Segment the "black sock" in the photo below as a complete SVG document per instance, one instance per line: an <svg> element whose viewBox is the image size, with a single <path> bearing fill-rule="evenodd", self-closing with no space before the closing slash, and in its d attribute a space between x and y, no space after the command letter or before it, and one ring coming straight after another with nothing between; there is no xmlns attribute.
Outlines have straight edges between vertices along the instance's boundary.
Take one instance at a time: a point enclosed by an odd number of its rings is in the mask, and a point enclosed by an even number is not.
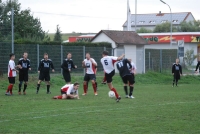
<svg viewBox="0 0 200 134"><path fill-rule="evenodd" d="M128 95L128 93L127 86L124 86L124 90L126 95Z"/></svg>
<svg viewBox="0 0 200 134"><path fill-rule="evenodd" d="M97 89L97 82L95 82L96 87Z"/></svg>
<svg viewBox="0 0 200 134"><path fill-rule="evenodd" d="M176 87L178 83L178 80L176 80Z"/></svg>
<svg viewBox="0 0 200 134"><path fill-rule="evenodd" d="M24 93L27 87L27 84L24 84L24 88L23 91Z"/></svg>
<svg viewBox="0 0 200 134"><path fill-rule="evenodd" d="M50 85L47 85L47 92L51 91L48 89L50 89Z"/></svg>
<svg viewBox="0 0 200 134"><path fill-rule="evenodd" d="M130 91L129 96L132 96L134 87L130 86Z"/></svg>
<svg viewBox="0 0 200 134"><path fill-rule="evenodd" d="M23 85L19 84L19 91L17 92L21 92L21 86Z"/></svg>
<svg viewBox="0 0 200 134"><path fill-rule="evenodd" d="M37 91L39 91L40 85L41 84L37 84Z"/></svg>

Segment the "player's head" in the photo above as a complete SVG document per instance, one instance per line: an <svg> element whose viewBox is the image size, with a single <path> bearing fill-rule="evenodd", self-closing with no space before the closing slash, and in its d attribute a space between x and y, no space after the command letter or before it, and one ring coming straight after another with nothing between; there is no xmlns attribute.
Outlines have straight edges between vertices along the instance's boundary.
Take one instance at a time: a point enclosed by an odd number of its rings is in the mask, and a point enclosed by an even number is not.
<svg viewBox="0 0 200 134"><path fill-rule="evenodd" d="M177 57L176 62L177 63L179 63L179 59Z"/></svg>
<svg viewBox="0 0 200 134"><path fill-rule="evenodd" d="M109 54L109 52L107 51L103 51L102 53L102 57L110 55Z"/></svg>
<svg viewBox="0 0 200 134"><path fill-rule="evenodd" d="M69 53L67 55L67 59L71 59L72 55L73 54Z"/></svg>
<svg viewBox="0 0 200 134"><path fill-rule="evenodd" d="M75 83L74 84L74 89L77 90L78 90L79 86L79 83L77 82Z"/></svg>
<svg viewBox="0 0 200 134"><path fill-rule="evenodd" d="M132 62L132 59L128 59L129 62Z"/></svg>
<svg viewBox="0 0 200 134"><path fill-rule="evenodd" d="M86 59L88 59L89 61L90 57L90 53L86 53Z"/></svg>
<svg viewBox="0 0 200 134"><path fill-rule="evenodd" d="M23 57L25 59L27 59L28 55L28 53L26 52L24 52Z"/></svg>
<svg viewBox="0 0 200 134"><path fill-rule="evenodd" d="M44 59L48 59L48 53L44 53Z"/></svg>
<svg viewBox="0 0 200 134"><path fill-rule="evenodd" d="M14 60L15 58L15 54L13 53L12 52L9 56L11 60Z"/></svg>

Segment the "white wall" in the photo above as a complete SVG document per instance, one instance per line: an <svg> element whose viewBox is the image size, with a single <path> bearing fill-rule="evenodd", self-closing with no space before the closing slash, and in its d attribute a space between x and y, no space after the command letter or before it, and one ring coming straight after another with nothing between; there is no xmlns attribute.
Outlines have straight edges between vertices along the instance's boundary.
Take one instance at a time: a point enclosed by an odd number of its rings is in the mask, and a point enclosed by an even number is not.
<svg viewBox="0 0 200 134"><path fill-rule="evenodd" d="M129 59L129 58L133 60L134 63L136 63L136 45L124 45L125 57Z"/></svg>
<svg viewBox="0 0 200 134"><path fill-rule="evenodd" d="M99 36L95 38L92 42L108 42L112 44L112 48L116 48L116 46L115 42L106 35L103 33L99 34L101 35L97 35Z"/></svg>

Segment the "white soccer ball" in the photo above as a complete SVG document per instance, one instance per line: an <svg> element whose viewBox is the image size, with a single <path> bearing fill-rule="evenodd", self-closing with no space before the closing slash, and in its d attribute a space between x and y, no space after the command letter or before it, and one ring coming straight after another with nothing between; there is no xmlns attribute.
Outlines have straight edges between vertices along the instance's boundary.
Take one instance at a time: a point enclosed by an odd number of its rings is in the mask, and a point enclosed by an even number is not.
<svg viewBox="0 0 200 134"><path fill-rule="evenodd" d="M115 97L115 93L113 91L109 91L108 94L109 97L111 98Z"/></svg>

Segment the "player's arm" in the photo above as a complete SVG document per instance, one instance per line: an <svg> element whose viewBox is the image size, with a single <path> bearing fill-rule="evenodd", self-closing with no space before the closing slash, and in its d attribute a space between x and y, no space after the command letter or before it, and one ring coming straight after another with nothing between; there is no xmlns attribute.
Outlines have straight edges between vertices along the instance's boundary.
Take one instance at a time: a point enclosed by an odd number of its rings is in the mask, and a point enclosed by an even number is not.
<svg viewBox="0 0 200 134"><path fill-rule="evenodd" d="M51 60L51 67L53 73L55 71L54 68L53 62Z"/></svg>
<svg viewBox="0 0 200 134"><path fill-rule="evenodd" d="M90 60L94 66L97 66L97 64L95 60L91 58Z"/></svg>
<svg viewBox="0 0 200 134"><path fill-rule="evenodd" d="M180 64L180 73L182 76L182 66Z"/></svg>
<svg viewBox="0 0 200 134"><path fill-rule="evenodd" d="M68 99L69 96L71 99L77 98L77 95L75 95L71 94L71 90L69 89L68 89L66 94Z"/></svg>
<svg viewBox="0 0 200 134"><path fill-rule="evenodd" d="M199 69L200 62L198 62L196 66L195 72L196 70L197 72L198 67Z"/></svg>
<svg viewBox="0 0 200 134"><path fill-rule="evenodd" d="M86 68L85 63L85 61L82 61L82 67L85 68Z"/></svg>
<svg viewBox="0 0 200 134"><path fill-rule="evenodd" d="M78 66L74 65L73 61L71 59L71 64L73 69L76 69L77 67Z"/></svg>
<svg viewBox="0 0 200 134"><path fill-rule="evenodd" d="M172 73L173 75L175 70L174 67L175 69L175 64L173 64L172 69Z"/></svg>
<svg viewBox="0 0 200 134"><path fill-rule="evenodd" d="M42 61L40 61L38 69L38 73L39 73L42 67Z"/></svg>
<svg viewBox="0 0 200 134"><path fill-rule="evenodd" d="M31 70L30 60L28 60L28 69Z"/></svg>
<svg viewBox="0 0 200 134"><path fill-rule="evenodd" d="M122 60L124 58L125 54L122 54L121 56L117 58L117 61Z"/></svg>
<svg viewBox="0 0 200 134"><path fill-rule="evenodd" d="M18 64L15 68L19 67L17 68L22 69L22 64L20 59L18 62Z"/></svg>

